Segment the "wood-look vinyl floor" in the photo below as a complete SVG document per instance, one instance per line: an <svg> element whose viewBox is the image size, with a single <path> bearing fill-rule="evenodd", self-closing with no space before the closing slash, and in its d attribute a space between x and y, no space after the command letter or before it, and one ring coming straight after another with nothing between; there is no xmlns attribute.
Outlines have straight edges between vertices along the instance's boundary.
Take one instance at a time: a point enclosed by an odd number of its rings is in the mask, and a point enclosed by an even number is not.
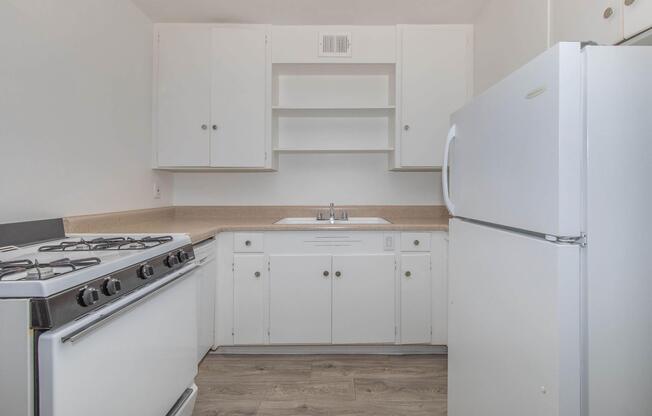
<svg viewBox="0 0 652 416"><path fill-rule="evenodd" d="M282 416L302 415L347 416L445 416L447 412L447 358L441 355L390 356L368 355L253 355L225 355L209 354L201 364L196 382L200 389L193 416Z"/></svg>

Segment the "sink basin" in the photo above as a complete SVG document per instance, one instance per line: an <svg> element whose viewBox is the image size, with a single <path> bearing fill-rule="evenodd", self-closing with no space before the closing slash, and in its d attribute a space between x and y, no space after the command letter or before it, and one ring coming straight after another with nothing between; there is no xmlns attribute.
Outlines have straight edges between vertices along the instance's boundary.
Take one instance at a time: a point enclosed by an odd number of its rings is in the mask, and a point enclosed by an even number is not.
<svg viewBox="0 0 652 416"><path fill-rule="evenodd" d="M291 225L355 225L368 224L372 225L383 224L392 224L388 221L379 217L351 217L347 220L336 220L332 221L328 220L318 220L313 217L291 217L279 220L276 224Z"/></svg>

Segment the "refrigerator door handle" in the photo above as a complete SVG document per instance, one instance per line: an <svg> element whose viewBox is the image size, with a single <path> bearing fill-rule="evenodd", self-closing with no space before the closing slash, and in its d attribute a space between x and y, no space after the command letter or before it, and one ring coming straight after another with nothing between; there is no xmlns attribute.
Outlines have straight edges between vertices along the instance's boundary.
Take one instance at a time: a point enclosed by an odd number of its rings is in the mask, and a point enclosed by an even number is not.
<svg viewBox="0 0 652 416"><path fill-rule="evenodd" d="M450 198L449 187L449 158L450 146L452 142L456 137L456 126L454 123L450 128L445 144L443 165L442 166L442 187L445 204L447 208L451 215L454 215L454 204Z"/></svg>

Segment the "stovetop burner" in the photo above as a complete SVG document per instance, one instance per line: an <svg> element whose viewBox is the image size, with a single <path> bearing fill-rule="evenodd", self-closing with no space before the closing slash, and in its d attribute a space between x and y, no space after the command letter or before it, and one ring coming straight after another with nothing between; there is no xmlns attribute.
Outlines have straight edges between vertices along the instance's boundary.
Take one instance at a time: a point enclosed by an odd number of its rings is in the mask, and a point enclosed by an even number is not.
<svg viewBox="0 0 652 416"><path fill-rule="evenodd" d="M0 280L9 276L21 273L26 273L26 276L16 280L44 280L95 265L100 264L101 260L95 256L90 258L76 259L72 260L67 258L63 258L45 263L41 263L37 260L33 261L29 260L15 260L3 262L0 261Z"/></svg>
<svg viewBox="0 0 652 416"><path fill-rule="evenodd" d="M173 240L173 236L164 236L152 237L148 236L143 238L119 237L96 238L89 240L81 239L73 241L65 241L55 245L48 245L39 247L38 251L43 252L85 251L118 250L142 250L157 246Z"/></svg>

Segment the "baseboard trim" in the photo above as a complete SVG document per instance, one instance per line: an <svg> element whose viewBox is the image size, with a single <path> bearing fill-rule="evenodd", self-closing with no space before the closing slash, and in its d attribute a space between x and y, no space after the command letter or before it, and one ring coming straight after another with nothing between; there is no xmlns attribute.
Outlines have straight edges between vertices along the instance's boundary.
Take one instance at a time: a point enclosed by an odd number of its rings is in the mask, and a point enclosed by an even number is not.
<svg viewBox="0 0 652 416"><path fill-rule="evenodd" d="M443 355L447 355L447 346L423 345L305 345L287 346L263 345L261 346L221 346L210 352L217 354L238 354L245 355L249 354L292 355L335 355L339 354L358 355L422 355L432 354Z"/></svg>

